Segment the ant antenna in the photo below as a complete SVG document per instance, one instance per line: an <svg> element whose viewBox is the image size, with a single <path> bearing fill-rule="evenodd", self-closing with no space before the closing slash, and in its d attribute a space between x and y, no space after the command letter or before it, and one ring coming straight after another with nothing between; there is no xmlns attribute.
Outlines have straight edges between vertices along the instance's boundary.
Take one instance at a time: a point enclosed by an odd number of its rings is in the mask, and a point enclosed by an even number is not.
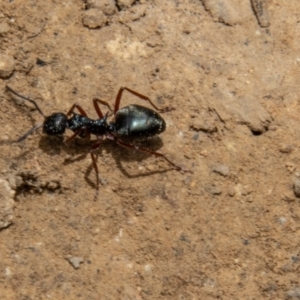
<svg viewBox="0 0 300 300"><path fill-rule="evenodd" d="M39 124L30 129L29 131L17 140L14 142L17 143L22 142L24 140L31 134L43 125L43 123Z"/></svg>
<svg viewBox="0 0 300 300"><path fill-rule="evenodd" d="M19 94L12 89L8 86L6 86L6 89L15 95L19 97L32 103L43 117L45 118L46 117L35 101L29 98L23 96Z"/></svg>
<svg viewBox="0 0 300 300"><path fill-rule="evenodd" d="M8 86L6 86L6 89L15 95L21 98L22 99L26 100L32 103L41 115L45 118L47 118L46 117L35 101L31 99L21 95L16 92L11 88ZM39 124L30 129L30 130L17 140L14 142L17 143L21 142L24 140L31 134L43 125L43 123Z"/></svg>

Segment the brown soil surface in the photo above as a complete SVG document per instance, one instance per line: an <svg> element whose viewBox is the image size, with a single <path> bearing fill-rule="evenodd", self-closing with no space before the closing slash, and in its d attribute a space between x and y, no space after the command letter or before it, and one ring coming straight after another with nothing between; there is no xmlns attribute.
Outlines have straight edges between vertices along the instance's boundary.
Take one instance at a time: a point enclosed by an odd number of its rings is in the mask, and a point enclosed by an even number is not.
<svg viewBox="0 0 300 300"><path fill-rule="evenodd" d="M88 299L300 299L300 202L300 120L300 76L300 2L287 0L254 1L244 0L180 0L174 1L148 0L94 0L38 1L13 0L0 2L0 224L0 299ZM176 164L192 170L193 174L177 172L159 158L125 149L106 139L97 152L101 183L99 197L94 202L95 176L89 152L90 143L79 138L65 145L62 139L46 137L40 130L20 143L11 143L43 119L34 106L5 91L7 85L19 93L35 100L46 115L56 112L66 112L77 101L91 118L97 118L92 99L96 97L107 101L113 106L119 87L125 86L150 97L158 107L171 106L177 109L162 114L167 123L167 130L157 138L143 142L144 146L163 153ZM122 107L131 103L148 105L126 91L122 100Z"/></svg>

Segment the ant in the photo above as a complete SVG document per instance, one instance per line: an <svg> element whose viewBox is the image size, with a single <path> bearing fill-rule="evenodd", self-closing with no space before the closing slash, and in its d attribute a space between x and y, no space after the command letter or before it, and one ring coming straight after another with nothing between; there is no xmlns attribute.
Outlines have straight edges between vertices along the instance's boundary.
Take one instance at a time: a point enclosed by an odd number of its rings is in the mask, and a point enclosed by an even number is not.
<svg viewBox="0 0 300 300"><path fill-rule="evenodd" d="M96 173L96 198L99 188L99 172L94 151L99 148L104 137L111 140L124 147L153 155L164 159L178 171L188 172L193 173L189 170L186 170L170 161L164 154L137 146L124 140L133 141L152 137L165 131L166 127L166 121L155 111L162 112L170 111L174 108L168 107L160 109L147 97L129 88L125 87L120 88L116 98L113 111L107 102L96 98L93 99L93 105L100 119L93 120L89 118L83 108L79 105L75 103L66 114L62 113L54 113L49 116L44 115L44 114L35 101L27 97L22 96L6 85L7 90L24 100L30 101L44 118L44 122L35 126L16 141L17 143L24 140L39 128L43 126L43 133L51 136L64 134L66 129L69 129L75 133L66 139L66 143L78 136L85 139L90 140L91 135L95 135L97 139L95 143L91 146L90 152L94 169ZM155 110L136 104L132 104L119 109L122 95L125 90L143 100L148 102ZM99 107L99 103L107 107L110 110L104 115ZM115 119L108 123L107 120L110 111ZM75 113L75 108L79 113Z"/></svg>

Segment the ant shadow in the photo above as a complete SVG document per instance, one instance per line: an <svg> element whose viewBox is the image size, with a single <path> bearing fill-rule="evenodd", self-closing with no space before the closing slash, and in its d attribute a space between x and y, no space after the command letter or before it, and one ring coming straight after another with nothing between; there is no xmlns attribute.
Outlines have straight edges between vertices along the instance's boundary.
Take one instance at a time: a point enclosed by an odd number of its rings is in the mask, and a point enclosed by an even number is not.
<svg viewBox="0 0 300 300"><path fill-rule="evenodd" d="M165 173L173 169L174 168L169 168L161 170L154 170L140 173L134 172L134 174L128 171L126 167L123 166L123 162L127 163L134 162L140 162L145 160L154 155L149 153L140 152L140 151L123 147L111 140L104 139L98 149L93 152L95 154L97 162L103 158L103 152L109 153L115 161L118 168L125 177L133 179L133 178L146 177L156 174ZM91 146L97 141L95 140L87 141L84 139L77 138L69 142L64 142L64 136L42 136L39 142L39 147L44 152L51 156L59 155L63 152L68 154L70 157L64 160L64 165L68 165L86 158L90 153ZM155 152L163 146L163 140L157 136L152 138L135 142L134 144ZM90 179L90 175L94 169L92 163L87 169L84 176L87 183L94 188L96 188L95 181ZM101 172L99 172L99 178L101 185L106 185L105 181L101 176ZM133 142L122 139L123 142Z"/></svg>

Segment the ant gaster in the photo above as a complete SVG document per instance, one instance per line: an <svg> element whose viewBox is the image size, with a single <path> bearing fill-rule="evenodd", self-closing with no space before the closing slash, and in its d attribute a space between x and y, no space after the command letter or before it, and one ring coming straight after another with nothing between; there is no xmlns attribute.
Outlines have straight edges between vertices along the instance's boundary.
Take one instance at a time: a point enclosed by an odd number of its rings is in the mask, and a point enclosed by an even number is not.
<svg viewBox="0 0 300 300"><path fill-rule="evenodd" d="M98 139L92 146L90 152L94 168L96 172L96 187L97 189L96 196L99 189L99 173L96 161L96 157L94 151L99 148L104 137L114 141L119 145L163 158L178 171L193 172L184 169L170 161L164 154L134 145L134 144L123 141L122 139L133 141L135 140L152 137L161 133L166 130L166 124L163 118L155 111L149 108L140 105L132 104L119 109L121 99L124 89L143 100L148 102L153 108L159 112L165 112L174 109L169 107L160 109L147 97L135 91L125 87L120 88L115 101L114 110L111 109L110 105L106 102L97 98L93 99L94 107L100 119L93 120L89 118L83 108L79 104L74 104L70 109L67 114L61 113L54 113L46 117L35 101L19 94L6 85L7 90L19 97L32 103L44 118L44 122L34 127L16 141L20 142L24 140L31 134L39 128L43 126L43 132L48 135L60 135L64 134L66 129L69 129L75 133L65 141L69 141L78 136L89 140L91 135L95 135ZM108 111L104 116L99 106L99 103L107 107L114 114L114 120L109 123L107 121ZM74 112L76 108L80 114Z"/></svg>

